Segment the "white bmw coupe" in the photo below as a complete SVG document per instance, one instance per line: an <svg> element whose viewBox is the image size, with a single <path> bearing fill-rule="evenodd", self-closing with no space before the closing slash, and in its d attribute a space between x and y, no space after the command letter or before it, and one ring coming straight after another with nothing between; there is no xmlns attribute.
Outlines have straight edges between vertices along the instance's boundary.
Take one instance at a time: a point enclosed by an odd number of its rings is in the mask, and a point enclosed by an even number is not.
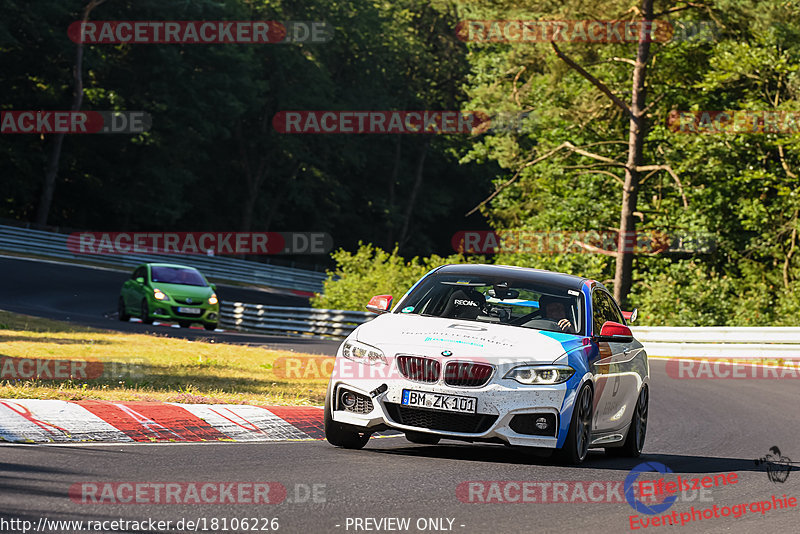
<svg viewBox="0 0 800 534"><path fill-rule="evenodd" d="M649 363L642 345L634 339L619 307L602 283L579 277L536 269L491 265L445 265L426 274L392 307L391 295L375 296L366 308L380 315L355 329L339 347L325 402L325 433L331 445L348 448L362 448L374 432L390 429L400 430L413 443L436 444L441 438L555 450L566 463L579 464L586 458L589 448L603 447L608 453L637 457L643 449L648 417Z"/></svg>

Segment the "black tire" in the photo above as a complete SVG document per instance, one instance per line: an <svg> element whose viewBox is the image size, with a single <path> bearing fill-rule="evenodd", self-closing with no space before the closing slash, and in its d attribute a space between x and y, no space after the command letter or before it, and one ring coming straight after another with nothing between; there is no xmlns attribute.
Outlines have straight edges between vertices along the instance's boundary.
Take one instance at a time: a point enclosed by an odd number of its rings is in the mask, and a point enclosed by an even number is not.
<svg viewBox="0 0 800 534"><path fill-rule="evenodd" d="M149 325L153 323L153 319L150 316L149 311L149 307L147 303L146 299L142 299L140 309L140 317L142 322Z"/></svg>
<svg viewBox="0 0 800 534"><path fill-rule="evenodd" d="M130 317L127 311L125 306L123 297L121 295L118 300L118 319L123 322L129 321Z"/></svg>
<svg viewBox="0 0 800 534"><path fill-rule="evenodd" d="M215 330L218 326L218 323L204 323L204 325L203 325L205 329L211 331Z"/></svg>
<svg viewBox="0 0 800 534"><path fill-rule="evenodd" d="M324 427L326 439L332 445L348 449L360 449L364 447L369 440L370 434L357 431L351 427L337 422L332 419L332 396L329 385L324 408Z"/></svg>
<svg viewBox="0 0 800 534"><path fill-rule="evenodd" d="M586 459L590 442L593 413L593 392L590 384L585 384L581 389L576 399L568 433L566 439L565 443L558 455L560 460L565 463L573 465L577 465L582 463Z"/></svg>
<svg viewBox="0 0 800 534"><path fill-rule="evenodd" d="M419 444L434 445L438 444L441 438L435 435L419 432L410 431L406 431L405 436L407 440L413 443Z"/></svg>
<svg viewBox="0 0 800 534"><path fill-rule="evenodd" d="M181 328L190 328L191 324L191 322L189 321L179 321L178 323Z"/></svg>
<svg viewBox="0 0 800 534"><path fill-rule="evenodd" d="M606 448L606 453L611 456L636 458L640 456L645 442L647 424L649 401L649 392L647 386L643 385L639 395L624 444L620 447L610 448Z"/></svg>

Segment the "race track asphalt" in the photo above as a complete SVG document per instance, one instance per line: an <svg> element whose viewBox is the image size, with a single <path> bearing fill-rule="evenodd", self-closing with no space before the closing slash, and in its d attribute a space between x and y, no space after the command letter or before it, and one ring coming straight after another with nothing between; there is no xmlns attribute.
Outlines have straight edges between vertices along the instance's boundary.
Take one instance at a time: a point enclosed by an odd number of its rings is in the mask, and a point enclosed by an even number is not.
<svg viewBox="0 0 800 534"><path fill-rule="evenodd" d="M347 518L408 517L414 523L421 518L452 518L452 531L468 533L552 532L631 532L629 516L636 515L630 504L570 502L546 503L472 503L460 501L455 488L466 481L624 481L630 470L641 462L661 462L683 478L736 472L738 483L715 489L702 496L689 492L666 512L728 506L770 499L773 495L799 498L800 474L791 471L785 483L771 482L763 468L754 462L776 444L787 457L798 457L798 421L796 384L791 381L723 380L678 380L667 377L661 360L652 362L651 417L644 454L639 460L611 458L594 451L582 467L569 467L498 445L474 445L447 440L436 446L413 445L401 437L372 439L362 451L336 449L323 441L256 444L0 445L0 478L4 488L0 496L0 509L5 518L48 519L94 519L165 520L257 517L280 518L280 533L369 532L348 526ZM215 482L246 481L278 482L287 488L288 499L280 504L76 504L68 496L69 487L81 481L166 483L178 481ZM795 532L799 509L794 509L748 513L743 516L708 519L678 527L647 527L646 532ZM316 484L318 502L288 502L300 500ZM449 532L445 530L419 530L414 526L408 532Z"/></svg>

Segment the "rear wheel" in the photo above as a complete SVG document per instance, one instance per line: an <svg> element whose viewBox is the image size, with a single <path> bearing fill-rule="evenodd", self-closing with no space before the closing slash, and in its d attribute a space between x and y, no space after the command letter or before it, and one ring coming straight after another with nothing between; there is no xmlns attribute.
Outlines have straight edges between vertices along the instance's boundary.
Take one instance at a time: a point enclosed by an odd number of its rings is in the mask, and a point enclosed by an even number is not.
<svg viewBox="0 0 800 534"><path fill-rule="evenodd" d="M332 415L332 396L330 388L326 397L324 409L324 426L326 438L328 442L335 446L350 449L360 449L364 447L369 439L370 434L356 431L351 427L344 425L333 420Z"/></svg>
<svg viewBox="0 0 800 534"><path fill-rule="evenodd" d="M187 321L179 321L179 326L182 328L188 328L191 326L191 322Z"/></svg>
<svg viewBox="0 0 800 534"><path fill-rule="evenodd" d="M649 400L649 392L647 386L643 385L642 389L638 398L626 439L622 447L610 448L606 448L606 453L612 456L620 456L636 458L640 456L642 451L646 436L648 412Z"/></svg>
<svg viewBox="0 0 800 534"><path fill-rule="evenodd" d="M121 295L118 300L118 320L125 322L129 321L130 317L126 309L123 297Z"/></svg>
<svg viewBox="0 0 800 534"><path fill-rule="evenodd" d="M407 440L413 443L420 444L434 445L439 443L440 437L432 434L422 433L423 432L406 431L405 436Z"/></svg>
<svg viewBox="0 0 800 534"><path fill-rule="evenodd" d="M149 311L149 307L146 299L142 299L140 309L140 315L141 321L145 324L152 324L153 320L150 316Z"/></svg>
<svg viewBox="0 0 800 534"><path fill-rule="evenodd" d="M561 460L566 463L576 465L581 463L587 458L591 432L591 428L593 413L593 393L591 387L586 383L581 389L575 403L569 430L566 439L565 443L559 454Z"/></svg>

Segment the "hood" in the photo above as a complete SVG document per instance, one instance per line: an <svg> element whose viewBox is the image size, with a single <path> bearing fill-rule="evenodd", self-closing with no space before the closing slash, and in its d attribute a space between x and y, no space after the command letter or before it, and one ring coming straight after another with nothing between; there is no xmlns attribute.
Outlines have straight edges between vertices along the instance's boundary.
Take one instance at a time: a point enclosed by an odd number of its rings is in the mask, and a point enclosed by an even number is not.
<svg viewBox="0 0 800 534"><path fill-rule="evenodd" d="M497 324L436 317L425 317L417 315L387 313L359 326L354 334L358 341L380 348L389 356L404 353L435 357L446 350L452 352L452 358L512 359L534 363L552 363L567 352L585 344L582 336Z"/></svg>
<svg viewBox="0 0 800 534"><path fill-rule="evenodd" d="M186 298L186 297L197 298L198 300L205 299L211 296L214 292L211 287L207 286L204 287L179 284L173 284L158 282L152 282L151 287L158 288L171 297Z"/></svg>

